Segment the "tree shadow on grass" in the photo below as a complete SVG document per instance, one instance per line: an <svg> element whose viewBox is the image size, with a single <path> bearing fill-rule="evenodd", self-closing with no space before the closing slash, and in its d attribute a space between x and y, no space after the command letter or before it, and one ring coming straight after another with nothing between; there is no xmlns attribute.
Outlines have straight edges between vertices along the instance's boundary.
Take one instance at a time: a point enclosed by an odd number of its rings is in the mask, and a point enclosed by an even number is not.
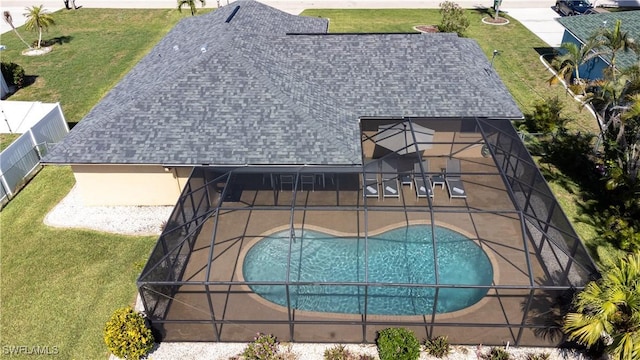
<svg viewBox="0 0 640 360"><path fill-rule="evenodd" d="M564 174L556 169L552 166L543 166L539 168L541 172L547 182L556 184L560 186L566 190L570 193L575 195L576 193L574 184L576 183L573 178Z"/></svg>
<svg viewBox="0 0 640 360"><path fill-rule="evenodd" d="M473 8L475 11L482 15L489 16L493 16L494 12L492 8L490 7L482 6L478 5Z"/></svg>
<svg viewBox="0 0 640 360"><path fill-rule="evenodd" d="M42 46L62 45L65 44L69 43L74 38L71 36L58 36L60 37L56 37L49 39L43 40L43 42Z"/></svg>
<svg viewBox="0 0 640 360"><path fill-rule="evenodd" d="M551 47L535 47L534 50L541 56L545 56L545 60L551 58L557 54L557 50L555 48Z"/></svg>
<svg viewBox="0 0 640 360"><path fill-rule="evenodd" d="M530 147L532 151L538 151L540 155L540 170L547 181L561 186L574 197L578 199L575 203L577 216L572 221L585 224L595 231L594 238L584 240L594 260L599 261L600 248L608 248L621 249L625 251L635 251L640 243L640 227L637 220L639 211L634 195L629 190L623 187L607 189L608 174L602 158L593 152L593 136L586 134L561 132L542 141L535 146Z"/></svg>
<svg viewBox="0 0 640 360"><path fill-rule="evenodd" d="M540 152L540 170L547 181L560 186L580 200L576 202L578 216L572 221L583 223L594 228L599 235L611 215L608 210L612 203L612 194L606 190L606 180L602 169L601 160L593 151L593 135L577 133L562 132L556 136L543 140L533 149ZM584 239L590 253L597 262L597 247L604 245L597 239Z"/></svg>
<svg viewBox="0 0 640 360"><path fill-rule="evenodd" d="M24 88L33 85L36 81L38 77L38 75L25 75L23 81L22 88Z"/></svg>
<svg viewBox="0 0 640 360"><path fill-rule="evenodd" d="M571 188L570 184L574 183L578 185L584 195L590 200L600 200L604 186L603 174L598 172L598 163L599 159L594 155L593 148L593 144L594 136L589 134L561 132L557 135L542 141L539 146L541 154L541 163L550 165L541 169L546 179L552 182L557 182L562 186L569 189Z"/></svg>

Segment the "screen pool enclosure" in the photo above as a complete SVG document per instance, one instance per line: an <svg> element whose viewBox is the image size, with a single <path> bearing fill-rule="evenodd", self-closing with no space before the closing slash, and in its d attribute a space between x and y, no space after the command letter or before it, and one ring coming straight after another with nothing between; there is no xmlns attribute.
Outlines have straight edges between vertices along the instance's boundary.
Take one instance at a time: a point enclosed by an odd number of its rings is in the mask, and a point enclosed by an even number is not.
<svg viewBox="0 0 640 360"><path fill-rule="evenodd" d="M537 346L557 345L564 340L558 326L573 294L599 273L509 120L467 119L404 119L361 119L362 163L351 166L313 165L297 166L267 165L195 168L137 282L146 314L163 341L198 341L249 342L258 332L272 334L282 341L309 342L375 342L376 331L389 327L406 327L422 339L445 335L452 343L471 344Z"/></svg>

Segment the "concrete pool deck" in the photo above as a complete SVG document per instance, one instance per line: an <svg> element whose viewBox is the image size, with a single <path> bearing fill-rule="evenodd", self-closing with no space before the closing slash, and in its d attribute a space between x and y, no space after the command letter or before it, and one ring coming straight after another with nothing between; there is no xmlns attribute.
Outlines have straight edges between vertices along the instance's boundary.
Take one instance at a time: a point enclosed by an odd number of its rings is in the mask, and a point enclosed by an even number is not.
<svg viewBox="0 0 640 360"><path fill-rule="evenodd" d="M297 342L373 342L377 331L394 323L404 323L420 337L447 335L452 343L465 344L491 343L487 339L501 339L514 343L523 315L522 309L530 292L527 288L533 281L541 286L549 281L544 266L534 254L530 265L525 254L533 244L524 245L521 220L516 214L500 176L486 174L494 165L492 159L479 158L462 159L466 170L483 174L464 176L465 186L470 196L466 199L449 199L446 189L436 188L433 206L435 223L470 235L492 259L495 273L494 285L502 288L490 289L486 297L474 306L453 313L436 315L437 326L433 328L431 315L409 316L366 315L366 331L362 327L363 315L356 315L293 311L291 315L297 322L293 334ZM252 204L273 202L273 190L260 191L243 191L235 209L227 209L220 214L217 223L210 217L204 224L189 256L181 279L185 282L180 288L167 309L165 320L181 320L210 321L209 303L217 310L215 318L223 322L221 336L222 341L244 341L265 328L254 323L267 320L269 332L281 339L289 338L289 313L281 307L265 302L243 284L239 284L243 253L257 240L292 221L292 213L288 206L278 209L255 209ZM364 201L360 191L319 190L299 192L295 202L302 208L293 214L293 223L311 227L329 228L339 233L362 234L365 228L375 233L405 223L425 222L430 213L424 198L417 198L414 190L405 185L399 198L371 200L367 211L335 211L334 206L323 210L322 206L340 204L347 207ZM174 328L168 341L194 340L215 341L211 324L200 326ZM522 341L539 346L551 345L550 339L541 338L528 329L523 332ZM292 200L293 192L278 190L278 200L285 204ZM478 324L475 328L460 329L455 323ZM439 167L438 159L432 159L432 170ZM212 250L211 243L214 227L216 231L216 239ZM336 320L343 322L338 326L328 323ZM218 284L205 285L207 279ZM500 324L513 324L502 328ZM306 210L305 204L314 207Z"/></svg>

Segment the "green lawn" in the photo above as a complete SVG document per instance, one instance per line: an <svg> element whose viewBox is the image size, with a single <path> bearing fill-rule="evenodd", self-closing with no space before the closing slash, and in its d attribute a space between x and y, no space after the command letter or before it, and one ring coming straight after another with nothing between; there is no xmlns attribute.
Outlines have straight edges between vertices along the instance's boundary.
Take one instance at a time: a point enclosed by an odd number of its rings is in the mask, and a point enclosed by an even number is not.
<svg viewBox="0 0 640 360"><path fill-rule="evenodd" d="M101 328L114 308L134 303L135 280L156 239L152 237L139 237L119 236L91 231L56 229L43 225L44 216L69 192L75 180L68 167L45 167L0 214L1 234L1 301L2 311L0 345L5 346L17 345L58 347L61 359L93 359L106 357L106 349L102 341Z"/></svg>
<svg viewBox="0 0 640 360"><path fill-rule="evenodd" d="M26 48L12 31L2 35L2 42L8 48L2 52L2 61L12 61L24 67L25 73L34 83L13 94L9 100L36 100L46 102L60 102L67 121L73 123L80 121L97 102L169 31L178 20L187 14L168 9L158 10L83 9L79 11L59 11L53 14L56 25L49 28L49 32L43 33L43 39L57 41L52 52L44 56L21 56L20 52ZM37 39L37 33L25 31L22 26L18 30L27 43Z"/></svg>
<svg viewBox="0 0 640 360"><path fill-rule="evenodd" d="M19 134L6 134L2 133L4 134L0 134L0 151L4 150L7 147L21 135Z"/></svg>
<svg viewBox="0 0 640 360"><path fill-rule="evenodd" d="M73 175L68 167L46 167L0 213L0 247L1 261L0 303L2 316L0 320L0 346L58 346L60 359L91 359L106 358L107 352L102 340L102 328L112 311L119 307L133 303L136 289L135 280L157 238L120 236L98 232L54 229L42 224L45 214L68 193L74 183ZM60 102L68 122L77 122L162 38L183 15L173 10L107 10L83 9L75 12L65 11L54 13L57 25L44 34L45 39L62 38L50 54L38 57L25 57L18 53L24 48L13 33L3 34L2 40L9 50L3 50L2 61L12 61L24 66L27 75L35 76L35 83L19 91L9 100L37 100L47 102ZM19 28L24 38L29 40L35 36Z"/></svg>
<svg viewBox="0 0 640 360"><path fill-rule="evenodd" d="M102 343L101 329L113 310L133 302L135 291L135 279L155 240L151 237L127 237L88 231L52 229L42 224L44 216L69 190L74 182L70 169L65 167L47 167L0 213L1 294L0 345L57 346L63 359L93 359L106 357L106 350ZM2 40L9 50L3 51L3 61L12 61L22 65L35 82L12 96L9 100L35 100L47 102L60 102L68 121L79 122L105 93L121 79L180 18L188 15L172 10L111 10L83 9L79 11L62 11L54 14L57 23L43 38L60 40L51 53L40 57L24 57L18 53L24 48L16 37L10 33L3 35ZM472 24L467 35L477 39L489 58L494 48L502 51L495 61L495 66L524 112L529 110L533 101L552 94L565 100L576 128L587 129L594 124L565 94L562 88L548 86L545 81L549 76L539 59L538 49L546 45L522 26L514 22L506 27L481 24L482 11L467 11ZM304 14L330 17L332 32L408 32L414 25L439 23L438 10L312 10ZM577 194L562 193L562 188L554 187L562 201L570 208ZM20 28L21 33L28 41L36 37ZM509 40L508 45L502 45L504 38Z"/></svg>

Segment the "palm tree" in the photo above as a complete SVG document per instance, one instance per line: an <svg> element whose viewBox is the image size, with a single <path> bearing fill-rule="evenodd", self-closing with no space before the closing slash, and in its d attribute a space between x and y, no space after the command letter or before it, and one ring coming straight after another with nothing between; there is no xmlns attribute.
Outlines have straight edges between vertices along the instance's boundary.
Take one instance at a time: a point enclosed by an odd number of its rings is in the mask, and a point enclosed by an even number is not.
<svg viewBox="0 0 640 360"><path fill-rule="evenodd" d="M191 11L191 15L194 16L197 11L195 1L193 0L178 0L178 9L181 13L181 10L184 5L188 5L189 6ZM199 0L201 4L203 7L207 4L205 0Z"/></svg>
<svg viewBox="0 0 640 360"><path fill-rule="evenodd" d="M494 0L494 9L495 13L494 15L494 19L497 20L499 16L500 7L502 2L502 0Z"/></svg>
<svg viewBox="0 0 640 360"><path fill-rule="evenodd" d="M38 40L36 48L40 49L42 40L42 32L44 28L45 32L48 28L48 27L56 24L51 14L47 9L43 9L43 5L38 6L34 6L25 9L29 12L23 14L27 19L25 26L26 30L38 31Z"/></svg>
<svg viewBox="0 0 640 360"><path fill-rule="evenodd" d="M606 187L610 190L622 187L628 188L632 193L640 189L640 63L620 71L618 76L595 82L594 91L585 97L585 103L592 105L602 125L602 137L605 141L605 154L611 166L617 168L609 173L610 177Z"/></svg>
<svg viewBox="0 0 640 360"><path fill-rule="evenodd" d="M561 55L553 60L553 63L559 67L558 73L549 79L549 83L552 84L556 83L560 79L565 79L569 76L575 73L575 77L578 83L581 83L580 73L579 70L580 66L599 55L600 54L594 51L594 46L597 44L593 41L588 41L587 43L579 45L574 43L562 43L561 48L565 50L564 54ZM582 87L582 93L584 96L584 87Z"/></svg>
<svg viewBox="0 0 640 360"><path fill-rule="evenodd" d="M608 54L610 57L610 65L614 78L617 70L616 65L616 55L621 51L627 52L629 51L638 49L638 45L634 39L630 37L628 32L621 30L621 20L617 20L613 28L614 29L603 28L596 32L591 39L596 42L597 46L603 54Z"/></svg>
<svg viewBox="0 0 640 360"><path fill-rule="evenodd" d="M590 347L603 342L613 359L622 360L640 359L640 254L636 253L620 259L614 264L608 264L599 280L591 282L574 298L575 312L569 313L565 318L563 329L570 339Z"/></svg>
<svg viewBox="0 0 640 360"><path fill-rule="evenodd" d="M5 22L10 25L10 26L18 37L28 48L29 49L31 49L31 47L22 37L18 32L13 23L12 17L9 11L4 11L3 13L3 17Z"/></svg>
<svg viewBox="0 0 640 360"><path fill-rule="evenodd" d="M631 91L632 83L627 76L620 76L619 78L596 82L594 83L596 90L585 97L585 104L591 104L602 126L601 138L604 142L605 157L608 164L608 178L606 186L608 190L622 189L628 189L631 195L640 190L640 93Z"/></svg>

